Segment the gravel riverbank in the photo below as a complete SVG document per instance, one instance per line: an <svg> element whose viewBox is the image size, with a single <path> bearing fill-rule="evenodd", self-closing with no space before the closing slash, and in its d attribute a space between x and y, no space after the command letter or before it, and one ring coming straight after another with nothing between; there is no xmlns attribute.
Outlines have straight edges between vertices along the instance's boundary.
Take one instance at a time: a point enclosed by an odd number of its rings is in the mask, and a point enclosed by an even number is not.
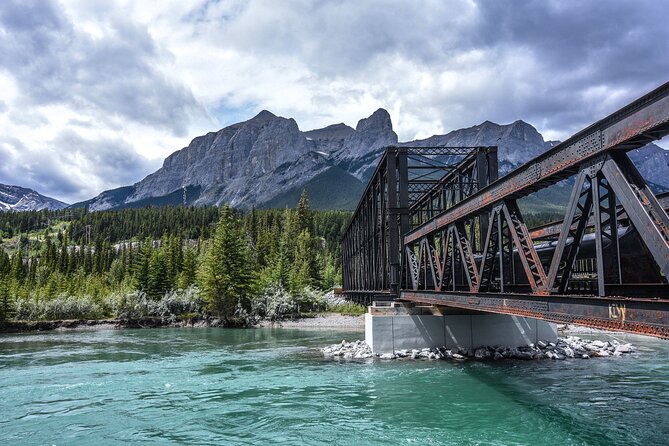
<svg viewBox="0 0 669 446"><path fill-rule="evenodd" d="M364 331L364 315L359 316L355 316L336 314L326 314L313 317L308 317L292 320L288 320L272 322L266 321L261 322L258 327L268 327L308 329L328 328L339 328L352 329Z"/></svg>

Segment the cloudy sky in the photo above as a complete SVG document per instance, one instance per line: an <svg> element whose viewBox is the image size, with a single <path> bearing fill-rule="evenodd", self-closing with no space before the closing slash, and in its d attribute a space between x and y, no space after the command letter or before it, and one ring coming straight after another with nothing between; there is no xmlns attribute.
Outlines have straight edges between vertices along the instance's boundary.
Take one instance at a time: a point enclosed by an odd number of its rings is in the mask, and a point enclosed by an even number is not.
<svg viewBox="0 0 669 446"><path fill-rule="evenodd" d="M103 190L133 183L159 167L166 155L187 145L193 137L254 116L262 108L296 120L303 131L342 121L352 126L381 106L388 110L401 141L430 136L489 120L503 124L522 119L536 126L546 139L562 139L669 79L669 2L659 0L599 1L502 1L494 0L408 1L177 0L145 1L117 0L1 0L0 9L0 183L23 185L68 202L90 198Z"/></svg>

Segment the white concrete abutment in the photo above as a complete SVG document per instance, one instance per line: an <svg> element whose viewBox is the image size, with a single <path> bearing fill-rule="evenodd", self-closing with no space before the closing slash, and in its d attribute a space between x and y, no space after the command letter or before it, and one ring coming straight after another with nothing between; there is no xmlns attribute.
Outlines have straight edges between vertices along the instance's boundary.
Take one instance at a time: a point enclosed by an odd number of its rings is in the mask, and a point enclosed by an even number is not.
<svg viewBox="0 0 669 446"><path fill-rule="evenodd" d="M540 340L551 342L557 342L557 328L555 324L531 318L497 314L441 314L436 307L418 307L394 302L386 306L372 305L365 317L365 340L375 354L392 353L399 350L405 350L440 347L444 346L450 349L474 349L486 346L519 347L537 343Z"/></svg>

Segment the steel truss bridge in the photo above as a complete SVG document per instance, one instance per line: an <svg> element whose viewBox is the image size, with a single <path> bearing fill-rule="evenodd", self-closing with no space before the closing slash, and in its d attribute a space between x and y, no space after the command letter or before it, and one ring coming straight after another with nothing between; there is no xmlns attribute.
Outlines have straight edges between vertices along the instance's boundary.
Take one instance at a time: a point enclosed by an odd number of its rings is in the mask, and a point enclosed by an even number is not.
<svg viewBox="0 0 669 446"><path fill-rule="evenodd" d="M432 147L398 146L387 147L362 197L342 240L343 290L348 299L365 304L380 300L399 300L441 306L446 310L500 313L669 338L669 238L668 195L655 196L626 153L669 134L669 82L581 131L498 180L497 147ZM564 219L536 228L527 228L518 200L561 181L573 184Z"/></svg>

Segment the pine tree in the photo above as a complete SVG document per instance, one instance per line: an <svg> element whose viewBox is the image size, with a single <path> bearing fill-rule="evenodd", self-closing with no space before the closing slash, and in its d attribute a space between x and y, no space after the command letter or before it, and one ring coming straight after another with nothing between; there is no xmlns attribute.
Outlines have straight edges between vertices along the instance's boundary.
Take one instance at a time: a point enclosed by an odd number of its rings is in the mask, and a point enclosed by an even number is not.
<svg viewBox="0 0 669 446"><path fill-rule="evenodd" d="M21 255L18 250L11 258L11 276L20 283L23 281L26 276L26 272L23 264L23 260Z"/></svg>
<svg viewBox="0 0 669 446"><path fill-rule="evenodd" d="M295 255L291 277L291 288L295 291L299 291L306 287L316 285L318 276L318 271L316 262L316 258L314 250L314 242L309 230L305 228L300 234L297 240Z"/></svg>
<svg viewBox="0 0 669 446"><path fill-rule="evenodd" d="M140 244L137 254L134 259L134 262L132 267L133 277L133 284L136 290L141 291L146 291L148 286L149 262L150 264L151 255L153 251L151 239L147 239L142 243Z"/></svg>
<svg viewBox="0 0 669 446"><path fill-rule="evenodd" d="M296 229L298 234L305 230L308 230L313 233L313 218L312 213L310 208L308 196L306 190L303 190L299 201L297 206L296 213Z"/></svg>
<svg viewBox="0 0 669 446"><path fill-rule="evenodd" d="M13 307L10 297L10 293L8 288L6 279L0 275L0 321L6 320L10 319L13 315L12 313Z"/></svg>
<svg viewBox="0 0 669 446"><path fill-rule="evenodd" d="M159 250L156 250L151 254L148 267L147 277L146 292L149 297L155 299L160 299L168 290L169 292L170 285L168 277L167 261L163 249Z"/></svg>
<svg viewBox="0 0 669 446"><path fill-rule="evenodd" d="M178 287L182 289L187 288L195 283L196 279L197 266L196 261L196 254L194 249L189 248L184 251L182 272L180 274L178 282Z"/></svg>
<svg viewBox="0 0 669 446"><path fill-rule="evenodd" d="M11 263L10 259L8 255L4 250L0 249L0 275L9 273L11 269Z"/></svg>
<svg viewBox="0 0 669 446"><path fill-rule="evenodd" d="M290 281L290 260L288 255L290 248L283 243L281 243L274 259L270 277L272 282L286 289L289 289Z"/></svg>
<svg viewBox="0 0 669 446"><path fill-rule="evenodd" d="M257 212L254 206L247 217L246 226L246 231L251 241L252 246L256 248L258 237L258 221Z"/></svg>
<svg viewBox="0 0 669 446"><path fill-rule="evenodd" d="M235 218L227 204L221 211L221 216L218 222L213 240L201 269L199 280L204 298L208 304L211 311L215 313L220 317L230 321L235 318L235 311L239 305L245 306L252 290L254 281L253 264L243 227Z"/></svg>

